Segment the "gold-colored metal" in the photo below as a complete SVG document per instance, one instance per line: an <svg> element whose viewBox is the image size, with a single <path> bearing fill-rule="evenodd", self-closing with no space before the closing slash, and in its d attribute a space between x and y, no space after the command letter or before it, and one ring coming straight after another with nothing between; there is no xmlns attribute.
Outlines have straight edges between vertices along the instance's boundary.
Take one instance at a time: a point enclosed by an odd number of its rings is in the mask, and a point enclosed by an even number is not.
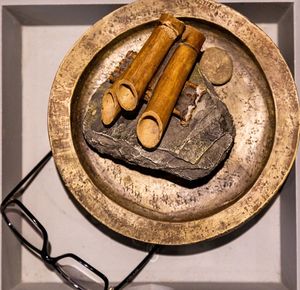
<svg viewBox="0 0 300 290"><path fill-rule="evenodd" d="M217 237L235 229L261 210L274 196L288 175L296 155L299 133L299 106L295 85L290 72L278 49L266 34L244 17L227 6L208 0L169 1L165 0L148 0L135 2L117 10L95 24L79 39L67 55L60 66L52 86L49 103L48 124L50 141L56 165L68 189L85 209L102 223L123 235L147 242L162 244L187 244ZM139 50L153 29L155 22L163 12L171 13L178 17L183 17L187 24L194 26L202 31L207 38L203 48L218 47L226 51L233 61L233 76L227 84L214 88L232 115L236 128L235 143L229 157L221 168L211 178L188 184L133 169L100 156L88 147L82 135L82 120L90 97L129 50Z"/></svg>
<svg viewBox="0 0 300 290"><path fill-rule="evenodd" d="M219 48L213 47L208 49L204 52L199 65L201 71L207 78L212 84L218 85L222 85L226 83L231 79L233 71L233 64L231 59L229 55L223 50Z"/></svg>

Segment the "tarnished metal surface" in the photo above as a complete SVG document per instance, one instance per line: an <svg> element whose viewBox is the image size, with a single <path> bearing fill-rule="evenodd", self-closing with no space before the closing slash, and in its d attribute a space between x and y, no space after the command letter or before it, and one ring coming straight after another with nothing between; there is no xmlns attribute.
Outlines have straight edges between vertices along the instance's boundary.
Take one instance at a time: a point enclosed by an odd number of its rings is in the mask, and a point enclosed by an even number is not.
<svg viewBox="0 0 300 290"><path fill-rule="evenodd" d="M230 57L227 52L219 48L211 47L206 50L203 55L200 62L200 69L203 74L205 74L209 81L216 85L223 85L231 79L233 71L233 66L232 61Z"/></svg>
<svg viewBox="0 0 300 290"><path fill-rule="evenodd" d="M295 85L287 66L277 48L263 32L245 18L231 9L214 1L202 0L173 1L161 0L148 0L135 2L117 10L92 26L73 47L60 66L52 87L49 104L49 136L56 164L65 183L79 203L97 219L121 234L143 241L164 244L185 244L213 238L232 230L254 215L270 201L284 181L290 169L296 153L299 131L299 108ZM149 34L153 26L153 21L166 11L183 18L186 22L199 28L207 38L204 49L214 46L226 50L233 61L233 75L230 81L224 85L216 88L217 93L228 108L233 117L236 129L235 143L230 156L219 171L212 178L189 185L134 170L105 158L101 158L87 146L82 133L83 116L90 97L118 63L130 49L139 49Z"/></svg>

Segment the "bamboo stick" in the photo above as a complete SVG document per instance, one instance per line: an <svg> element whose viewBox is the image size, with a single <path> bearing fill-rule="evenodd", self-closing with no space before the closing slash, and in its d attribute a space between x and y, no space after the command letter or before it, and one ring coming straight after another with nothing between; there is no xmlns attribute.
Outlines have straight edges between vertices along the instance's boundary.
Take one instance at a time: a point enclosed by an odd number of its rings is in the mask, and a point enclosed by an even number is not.
<svg viewBox="0 0 300 290"><path fill-rule="evenodd" d="M160 64L177 37L181 35L185 27L184 23L169 14L162 14L160 18L160 25L156 27L134 60L124 74L118 83L119 85L116 89L116 95L119 103L122 108L128 111L131 111L135 109L140 99L144 93L150 81L157 70Z"/></svg>
<svg viewBox="0 0 300 290"><path fill-rule="evenodd" d="M201 48L205 40L204 35L198 30L190 26L186 26L186 29L182 37L182 41L175 51L167 65L156 86L153 94L144 112L139 119L137 126L137 135L139 140L143 146L150 149L156 147L159 143L168 123L177 100L190 73L196 61Z"/></svg>
<svg viewBox="0 0 300 290"><path fill-rule="evenodd" d="M118 102L115 92L115 90L117 86L117 81L113 83L113 84L104 94L102 98L101 109L101 117L103 124L107 126L111 124L114 121L121 111L121 108Z"/></svg>
<svg viewBox="0 0 300 290"><path fill-rule="evenodd" d="M111 74L109 77L109 81L113 83L111 87L105 92L102 98L101 107L101 118L103 123L107 126L111 124L114 121L121 111L121 108L117 100L115 91L117 86L117 83L118 79L122 77L122 76L133 60L136 57L137 53L133 51L128 51L125 57L119 64Z"/></svg>
<svg viewBox="0 0 300 290"><path fill-rule="evenodd" d="M103 123L107 126L112 124L113 122L121 112L121 107L118 102L115 91L117 84L116 82L121 78L125 71L136 56L138 52L129 51L124 58L111 74L109 77L109 81L111 81L114 85L107 89L102 98L101 107L101 118ZM178 45L175 43L170 49L151 80L148 85L145 93L143 98L145 102L149 102L153 93L153 91L156 85L166 66ZM175 108L173 114L178 117L180 117L180 113Z"/></svg>

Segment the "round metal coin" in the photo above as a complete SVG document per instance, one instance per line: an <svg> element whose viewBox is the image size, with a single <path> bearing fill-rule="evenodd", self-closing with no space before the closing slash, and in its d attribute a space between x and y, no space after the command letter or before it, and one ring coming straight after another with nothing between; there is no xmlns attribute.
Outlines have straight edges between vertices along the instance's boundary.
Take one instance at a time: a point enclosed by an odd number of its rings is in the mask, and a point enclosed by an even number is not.
<svg viewBox="0 0 300 290"><path fill-rule="evenodd" d="M205 51L200 61L200 69L203 74L205 74L209 81L216 85L222 85L226 83L231 79L233 71L233 63L231 58L227 52L222 49L216 47L212 47L205 50Z"/></svg>

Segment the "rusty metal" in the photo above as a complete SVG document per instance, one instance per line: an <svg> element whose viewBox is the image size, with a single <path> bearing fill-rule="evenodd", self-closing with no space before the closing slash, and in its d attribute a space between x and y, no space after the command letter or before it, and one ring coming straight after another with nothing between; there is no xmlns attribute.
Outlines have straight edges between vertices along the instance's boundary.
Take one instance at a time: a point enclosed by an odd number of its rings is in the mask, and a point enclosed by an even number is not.
<svg viewBox="0 0 300 290"><path fill-rule="evenodd" d="M296 155L299 133L299 106L295 85L290 72L278 49L269 37L247 19L227 6L208 0L187 0L183 1L149 0L135 2L117 10L98 22L88 30L67 54L59 68L52 87L49 102L48 123L50 141L57 167L68 189L85 209L102 223L123 235L147 242L163 244L186 244L210 239L231 231L260 211L274 196L288 175ZM82 120L89 99L100 85L129 50L138 50L150 34L155 22L162 12L169 12L201 30L207 38L203 48L218 47L229 53L233 63L233 74L231 79L226 85L214 87L222 101L226 104L233 117L236 129L235 143L229 157L223 165L211 178L187 185L161 176L153 176L133 169L100 156L88 147L82 135Z"/></svg>

